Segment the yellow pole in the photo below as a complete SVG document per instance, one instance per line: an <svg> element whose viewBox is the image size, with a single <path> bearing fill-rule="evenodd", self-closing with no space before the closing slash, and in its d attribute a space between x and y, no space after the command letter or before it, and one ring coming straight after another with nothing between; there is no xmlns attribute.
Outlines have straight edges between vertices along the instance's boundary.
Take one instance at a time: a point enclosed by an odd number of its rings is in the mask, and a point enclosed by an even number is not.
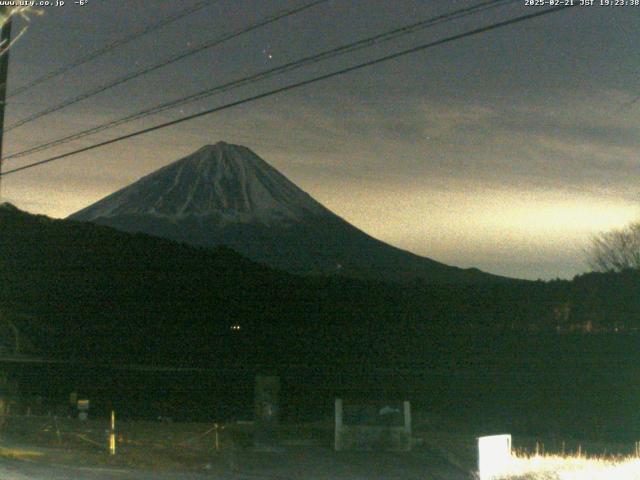
<svg viewBox="0 0 640 480"><path fill-rule="evenodd" d="M115 427L115 413L113 410L111 413L111 427L109 441L109 450L111 455L115 455L116 453Z"/></svg>

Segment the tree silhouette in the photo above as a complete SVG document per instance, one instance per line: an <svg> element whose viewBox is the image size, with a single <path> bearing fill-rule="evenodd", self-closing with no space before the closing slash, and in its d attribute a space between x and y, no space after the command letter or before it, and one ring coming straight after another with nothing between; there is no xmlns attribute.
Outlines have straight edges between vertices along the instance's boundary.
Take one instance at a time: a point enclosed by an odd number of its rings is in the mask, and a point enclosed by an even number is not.
<svg viewBox="0 0 640 480"><path fill-rule="evenodd" d="M587 251L589 266L595 270L602 272L610 272L640 269L640 221L632 222L622 229L616 229L598 234L591 239L591 243Z"/></svg>

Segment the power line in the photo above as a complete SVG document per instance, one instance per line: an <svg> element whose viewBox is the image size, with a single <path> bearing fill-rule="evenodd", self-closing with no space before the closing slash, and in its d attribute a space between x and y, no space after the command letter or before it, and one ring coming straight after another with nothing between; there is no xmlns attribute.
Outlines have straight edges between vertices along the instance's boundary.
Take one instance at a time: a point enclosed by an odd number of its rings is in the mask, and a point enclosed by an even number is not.
<svg viewBox="0 0 640 480"><path fill-rule="evenodd" d="M156 23L147 26L126 36L112 42L89 53L38 78L16 89L7 96L9 98L16 96L42 83L64 74L69 71L93 60L119 47L131 42L194 13L212 4L219 2L221 0L205 0L197 3L172 15L166 17Z"/></svg>
<svg viewBox="0 0 640 480"><path fill-rule="evenodd" d="M57 146L118 126L174 108L206 98L215 94L225 92L264 80L280 74L323 61L334 57L393 40L401 36L413 33L422 29L502 6L508 3L513 3L517 0L489 0L478 4L434 17L338 47L291 62L238 80L215 86L179 99L163 103L154 107L140 111L122 118L105 123L92 128L5 156L4 160L19 158Z"/></svg>
<svg viewBox="0 0 640 480"><path fill-rule="evenodd" d="M9 170L0 175L4 176L22 171L112 144L201 117L247 103L271 96L324 80L349 73L364 68L372 66L394 59L458 40L529 20L546 15L559 12L568 8L572 8L572 4L553 8L521 16L495 23L414 47L325 74L252 96L180 118L118 137L29 164Z"/></svg>
<svg viewBox="0 0 640 480"><path fill-rule="evenodd" d="M221 36L187 49L162 61L137 71L125 75L113 81L66 100L56 105L22 119L3 129L5 133L50 114L89 98L104 92L110 89L184 59L202 51L212 48L230 40L282 19L296 14L328 1L329 0L315 0L304 5L280 12L256 23L249 26Z"/></svg>

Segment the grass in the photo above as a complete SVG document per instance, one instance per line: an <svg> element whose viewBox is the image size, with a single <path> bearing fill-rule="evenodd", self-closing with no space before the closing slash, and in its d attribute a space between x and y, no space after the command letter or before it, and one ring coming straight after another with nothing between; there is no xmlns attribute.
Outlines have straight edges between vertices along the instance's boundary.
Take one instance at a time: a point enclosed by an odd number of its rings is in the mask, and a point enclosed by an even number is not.
<svg viewBox="0 0 640 480"><path fill-rule="evenodd" d="M129 467L151 471L208 471L210 475L226 475L238 468L254 471L287 472L295 470L297 474L308 468L306 478L327 478L326 469L335 467L335 478L357 478L352 470L370 468L384 470L392 455L378 461L361 452L336 454L331 449L333 423L329 421L281 426L278 435L285 452L276 457L252 452L253 438L252 425L228 423L220 433L220 451L215 449L215 431L212 423L181 423L133 421L117 422L118 454L112 458L107 452L108 419L91 419L84 422L68 418L10 416L1 431L13 448L0 448L0 456L67 465L90 465L98 467ZM510 467L501 480L640 480L640 443L633 448L628 444L580 443L571 439L567 442L546 438L548 449L534 437L516 437ZM412 463L416 459L438 457L457 471L472 474L477 471L477 438L471 433L451 433L460 430L444 423L446 431L426 429L417 424L414 435L419 442L412 454L396 458L403 468L429 469L428 461ZM16 445L27 445L33 448L17 449ZM619 452L615 456L596 452Z"/></svg>
<svg viewBox="0 0 640 480"><path fill-rule="evenodd" d="M617 457L589 456L578 454L570 455L548 454L530 454L517 453L512 458L508 474L500 478L507 480L614 480L640 480L640 456Z"/></svg>
<svg viewBox="0 0 640 480"><path fill-rule="evenodd" d="M10 448L0 447L0 457L16 459L21 460L27 460L43 456L41 452L17 448Z"/></svg>

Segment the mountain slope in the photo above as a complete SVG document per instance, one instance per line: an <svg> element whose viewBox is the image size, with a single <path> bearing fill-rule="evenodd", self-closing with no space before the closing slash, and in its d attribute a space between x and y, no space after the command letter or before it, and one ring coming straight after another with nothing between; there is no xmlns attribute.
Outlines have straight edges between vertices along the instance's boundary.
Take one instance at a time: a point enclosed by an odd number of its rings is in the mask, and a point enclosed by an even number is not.
<svg viewBox="0 0 640 480"><path fill-rule="evenodd" d="M448 333L461 316L458 307L466 287L419 290L381 283L333 277L299 277L254 263L225 248L198 248L142 234L132 234L93 224L31 215L5 204L0 206L0 319L7 318L15 322L43 355L103 360L156 362L160 364L247 365L283 362L309 364L324 364L349 359L358 363L379 362L385 355L408 349L407 342L418 330L446 324ZM490 287L511 288L511 284L504 283ZM491 311L486 317L493 322L496 317ZM230 328L241 324L240 332Z"/></svg>
<svg viewBox="0 0 640 480"><path fill-rule="evenodd" d="M495 281L501 278L475 270L451 267L391 246L373 238L329 211L246 147L220 143L203 148L192 154L153 173L72 215L70 219L92 222L131 232L141 232L198 246L226 245L252 260L295 273L306 274L333 274L379 280L407 280L419 278L432 282L447 283L469 283Z"/></svg>
<svg viewBox="0 0 640 480"><path fill-rule="evenodd" d="M251 262L227 249L199 249L144 235L133 235L96 225L51 219L27 214L5 204L0 209L0 315L15 316L18 321L26 320L35 343L50 355L127 355L143 358L174 358L175 352L182 352L180 358L193 357L213 351L228 339L229 326L237 322L268 325L276 315L271 311L289 306L287 302L277 303L280 292L297 290L294 277Z"/></svg>

